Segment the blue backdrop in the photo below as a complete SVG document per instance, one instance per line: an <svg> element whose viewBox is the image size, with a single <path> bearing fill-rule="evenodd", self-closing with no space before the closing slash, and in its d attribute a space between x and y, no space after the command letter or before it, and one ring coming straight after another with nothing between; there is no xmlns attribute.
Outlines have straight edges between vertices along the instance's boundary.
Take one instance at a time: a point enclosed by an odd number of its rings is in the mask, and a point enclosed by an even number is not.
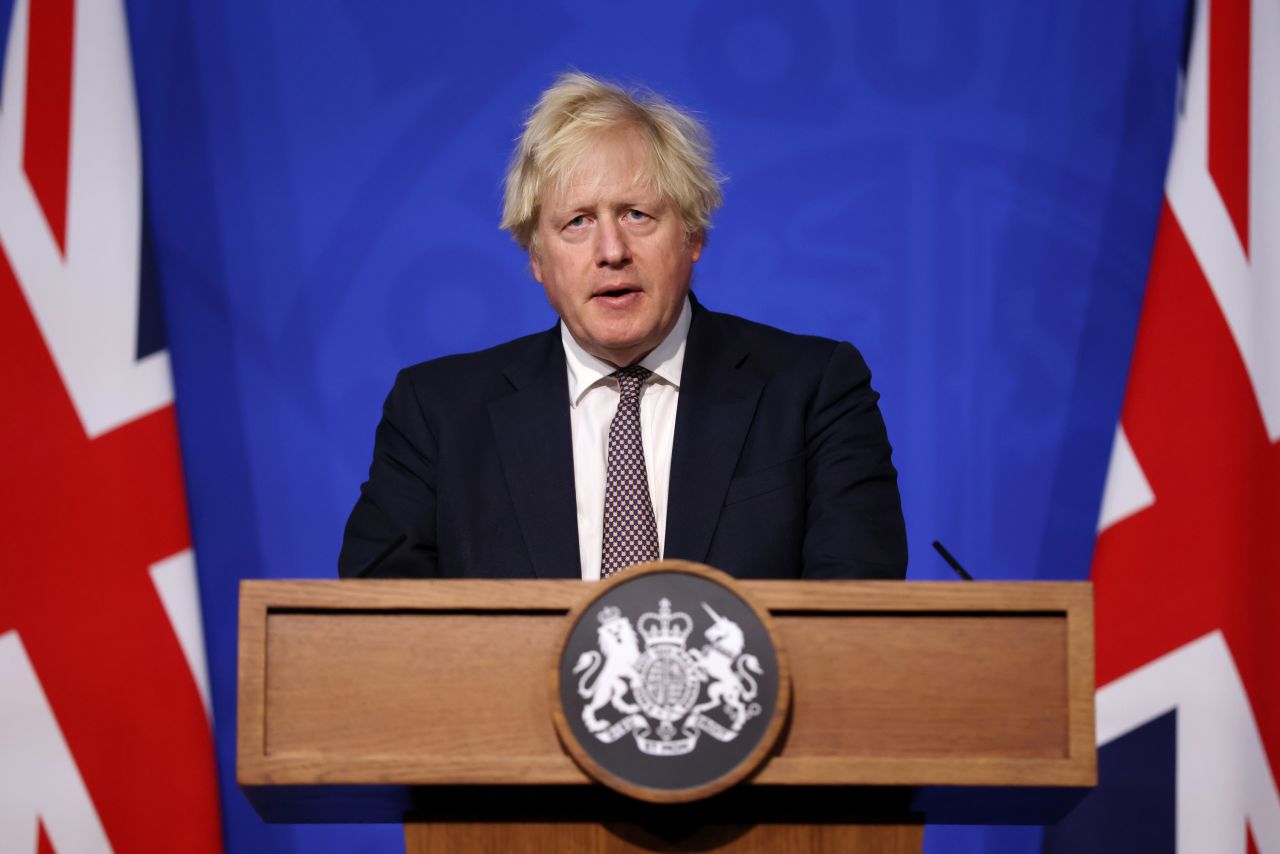
<svg viewBox="0 0 1280 854"><path fill-rule="evenodd" d="M501 175L524 111L558 72L573 67L623 81L642 82L701 114L717 139L727 198L695 277L704 304L787 328L855 341L872 367L899 467L912 556L910 578L948 577L928 543L939 537L981 578L1080 578L1086 576L1113 425L1118 415L1162 190L1186 20L1185 0L821 2L512 3L128 0L145 156L147 216L176 374L178 409L206 624L229 851L395 851L399 828L264 826L233 784L236 586L243 577L333 577L343 524L366 472L380 404L398 367L446 353L479 348L549 326L555 319L516 246L497 230ZM1039 829L930 828L928 851L1039 851Z"/></svg>

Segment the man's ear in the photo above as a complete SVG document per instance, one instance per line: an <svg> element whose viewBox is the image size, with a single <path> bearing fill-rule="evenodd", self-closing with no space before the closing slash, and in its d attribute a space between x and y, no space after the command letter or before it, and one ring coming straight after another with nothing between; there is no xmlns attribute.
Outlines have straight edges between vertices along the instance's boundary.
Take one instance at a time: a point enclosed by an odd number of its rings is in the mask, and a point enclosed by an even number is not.
<svg viewBox="0 0 1280 854"><path fill-rule="evenodd" d="M539 260L537 251L531 246L529 254L530 269L535 280L541 284L543 283Z"/></svg>
<svg viewBox="0 0 1280 854"><path fill-rule="evenodd" d="M700 258L705 240L705 232L700 230L690 235L688 240L690 251L690 257L692 262L697 262Z"/></svg>

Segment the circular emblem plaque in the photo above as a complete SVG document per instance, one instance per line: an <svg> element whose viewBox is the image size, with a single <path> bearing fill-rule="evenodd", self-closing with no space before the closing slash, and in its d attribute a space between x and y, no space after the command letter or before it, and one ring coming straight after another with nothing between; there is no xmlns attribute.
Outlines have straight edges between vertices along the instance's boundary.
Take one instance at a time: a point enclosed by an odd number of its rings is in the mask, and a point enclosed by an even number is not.
<svg viewBox="0 0 1280 854"><path fill-rule="evenodd" d="M785 719L789 700L789 677L782 651L773 636L768 615L745 598L731 577L705 566L682 561L665 561L632 568L604 582L592 596L569 614L567 632L557 652L552 681L552 704L558 734L573 758L594 779L633 797L654 802L681 802L707 797L729 787L755 770L773 745Z"/></svg>

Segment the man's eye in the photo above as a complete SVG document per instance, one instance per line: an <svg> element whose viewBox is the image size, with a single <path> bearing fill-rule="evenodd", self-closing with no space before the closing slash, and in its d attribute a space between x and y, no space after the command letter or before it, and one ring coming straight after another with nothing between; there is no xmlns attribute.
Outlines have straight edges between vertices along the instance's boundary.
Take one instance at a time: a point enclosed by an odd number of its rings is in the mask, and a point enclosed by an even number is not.
<svg viewBox="0 0 1280 854"><path fill-rule="evenodd" d="M626 214L627 218L633 221L641 221L649 219L649 215L639 210L633 209L629 209Z"/></svg>
<svg viewBox="0 0 1280 854"><path fill-rule="evenodd" d="M575 228L585 225L586 221L586 217L583 215L578 215L566 223L566 227Z"/></svg>

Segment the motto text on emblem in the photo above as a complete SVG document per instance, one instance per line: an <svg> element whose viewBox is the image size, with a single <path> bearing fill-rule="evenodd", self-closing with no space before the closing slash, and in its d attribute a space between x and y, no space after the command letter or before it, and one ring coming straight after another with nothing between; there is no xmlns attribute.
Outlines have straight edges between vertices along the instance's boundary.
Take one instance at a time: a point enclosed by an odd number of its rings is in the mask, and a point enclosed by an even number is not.
<svg viewBox="0 0 1280 854"><path fill-rule="evenodd" d="M764 673L756 656L744 651L744 633L737 623L716 613L706 602L699 603L714 622L703 632L705 643L699 648L686 647L694 622L687 612L672 612L670 600L662 597L656 610L643 613L634 623L614 605L598 609L598 649L581 653L573 672L578 678L577 693L586 703L581 713L584 726L600 741L609 745L630 733L641 752L659 758L691 753L704 733L723 743L732 742L749 720L760 714L757 677Z"/></svg>

